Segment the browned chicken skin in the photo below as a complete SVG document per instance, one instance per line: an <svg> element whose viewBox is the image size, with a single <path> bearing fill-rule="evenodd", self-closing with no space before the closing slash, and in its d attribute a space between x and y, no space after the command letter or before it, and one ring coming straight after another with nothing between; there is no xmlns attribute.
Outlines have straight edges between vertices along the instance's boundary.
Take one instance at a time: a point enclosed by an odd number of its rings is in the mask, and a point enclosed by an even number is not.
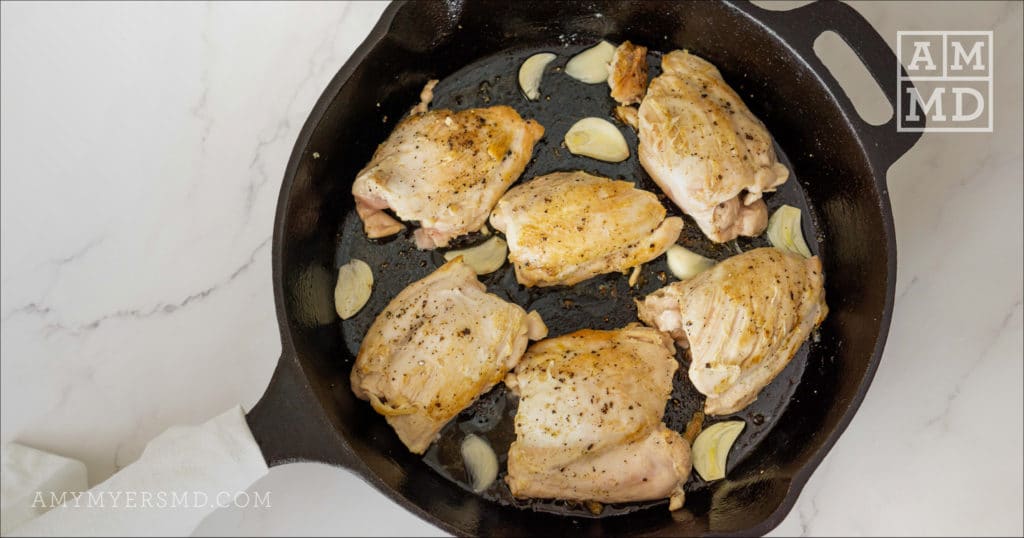
<svg viewBox="0 0 1024 538"><path fill-rule="evenodd" d="M630 106L625 106L619 105L614 110L615 116L622 122L632 128L635 133L639 128L639 120L637 108Z"/></svg>
<svg viewBox="0 0 1024 538"><path fill-rule="evenodd" d="M684 223L680 217L666 217L666 211L653 193L635 188L634 183L613 180L578 171L547 174L514 187L499 201L491 217L491 226L505 234L518 281L525 286L572 285L600 274L625 271L658 257L677 240Z"/></svg>
<svg viewBox="0 0 1024 538"><path fill-rule="evenodd" d="M372 238L386 237L402 230L406 226L383 211L390 208L401 220L418 222L420 227L415 232L416 245L422 249L446 247L453 238L481 229L494 205L505 191L522 173L531 157L534 145L543 135L545 129L533 120L523 120L515 110L507 106L496 106L455 112L447 109L420 112L420 108L430 97L432 85L424 89L424 102L413 110L413 114L397 125L387 140L379 146L371 160L355 179L352 192L367 235Z"/></svg>
<svg viewBox="0 0 1024 538"><path fill-rule="evenodd" d="M788 179L789 170L778 162L769 132L724 80L712 64L685 51L672 51L662 58L662 73L652 81L639 109L639 139L638 156L642 165L660 187L680 208L694 219L707 237L716 242L728 242L740 235L755 236L763 232L767 223L767 209L761 197L763 193L773 191Z"/></svg>
<svg viewBox="0 0 1024 538"><path fill-rule="evenodd" d="M772 381L789 362L814 328L823 321L828 311L824 295L824 279L818 257L805 259L798 255L771 248L759 248L730 258L690 279L665 286L638 302L638 316L645 323L670 335L683 346L689 346L692 359L689 368L689 378L696 388L706 396L705 413L709 415L731 414L741 410L755 400L759 391Z"/></svg>
<svg viewBox="0 0 1024 538"><path fill-rule="evenodd" d="M678 367L671 338L656 330L635 324L611 331L583 330L533 344L506 382L520 397L515 423L517 438L509 448L507 482L513 495L520 497L547 498L610 503L672 498L672 509L682 507L683 488L691 469L689 444L676 432L662 424L665 405L671 393L673 375Z"/></svg>
<svg viewBox="0 0 1024 538"><path fill-rule="evenodd" d="M372 324L363 341L351 373L351 388L358 398L369 400L375 410L384 416L410 451L422 454L446 423L496 384L518 363L530 339L540 339L548 331L536 311L527 314L521 307L489 293L470 267L457 257L426 277L411 284L396 296Z"/></svg>
<svg viewBox="0 0 1024 538"><path fill-rule="evenodd" d="M643 98L647 87L648 80L647 47L634 45L629 41L625 41L616 48L609 67L609 76L608 81L611 97L622 105L639 104Z"/></svg>

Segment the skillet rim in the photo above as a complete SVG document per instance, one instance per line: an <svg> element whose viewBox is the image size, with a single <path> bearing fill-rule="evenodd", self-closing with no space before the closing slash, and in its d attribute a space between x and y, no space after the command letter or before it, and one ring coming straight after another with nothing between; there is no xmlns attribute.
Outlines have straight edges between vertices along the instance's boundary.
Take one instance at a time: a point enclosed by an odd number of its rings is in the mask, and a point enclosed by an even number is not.
<svg viewBox="0 0 1024 538"><path fill-rule="evenodd" d="M265 400L272 405L276 382L282 377L289 376L299 383L299 390L308 396L316 393L310 382L310 373L296 351L292 337L285 294L283 249L286 239L286 220L291 190L300 164L314 134L336 96L371 50L388 35L391 25L400 10L411 2L407 0L395 0L390 3L366 37L332 78L315 103L301 129L288 160L276 203L271 256L275 308L282 348L280 358L267 390L247 416L247 420L255 433L262 420L251 420ZM394 502L423 520L454 536L462 535L457 527L439 518L404 497L355 456L348 442L333 425L327 424L342 453L334 464L348 470ZM297 457L269 456L260 443L269 466L300 461L315 461ZM326 415L322 398L313 400L321 406L314 411ZM287 392L289 387L275 392ZM321 423L327 418L321 415ZM275 420L272 415L268 422Z"/></svg>
<svg viewBox="0 0 1024 538"><path fill-rule="evenodd" d="M727 532L707 531L707 536L763 535L776 527L788 515L810 477L846 430L863 401L877 371L890 329L895 296L897 249L893 217L886 182L886 172L889 166L910 148L920 135L898 152L890 151L892 159L885 156L886 148L872 149L868 142L877 142L877 128L862 121L844 90L815 56L810 63L806 52L789 42L770 25L772 17L784 16L794 10L774 12L745 1L727 0L727 4L745 17L777 36L780 43L806 64L824 90L833 98L853 129L860 151L871 169L886 243L887 267L885 301L879 320L878 332L869 362L859 385L832 429L819 446L792 475L783 499L774 511L757 524L742 530ZM295 142L286 167L277 202L272 240L272 273L275 307L282 345L282 355L267 392L256 407L268 400L283 369L287 369L299 384L297 388L308 395L316 394L310 382L312 375L296 352L289 319L284 281L284 258L287 212L298 168L313 136L337 95L372 49L391 33L391 26L399 11L415 2L395 0L383 11L375 26L330 81L312 108ZM349 470L410 512L450 534L459 535L463 531L406 498L386 483L355 456L348 442L326 417L323 399L317 399L319 418L332 430L331 441L336 441L344 453L332 458L333 462ZM271 456L264 450L270 466L306 458ZM858 17L863 18L848 6L840 5ZM255 431L259 421L249 420Z"/></svg>

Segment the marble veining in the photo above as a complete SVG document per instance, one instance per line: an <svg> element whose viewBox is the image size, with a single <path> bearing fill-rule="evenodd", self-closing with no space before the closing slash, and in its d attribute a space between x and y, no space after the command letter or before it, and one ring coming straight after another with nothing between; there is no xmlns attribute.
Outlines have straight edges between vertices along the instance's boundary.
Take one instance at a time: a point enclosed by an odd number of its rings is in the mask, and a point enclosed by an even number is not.
<svg viewBox="0 0 1024 538"><path fill-rule="evenodd" d="M280 351L270 279L270 235L279 182L297 134L321 90L367 34L386 5L378 2L335 3L57 4L2 3L2 120L0 168L0 353L2 437L85 461L93 485L137 458L147 441L171 425L201 422L238 403L250 408L264 390ZM777 535L1022 534L1024 419L1022 300L1022 165L1022 4L1010 2L970 5L894 2L853 4L893 46L897 30L992 29L995 33L995 132L991 134L928 134L887 174L899 245L897 302L886 352L872 387L850 427L811 478ZM195 530L197 535L332 534L378 535L441 534L346 471L313 463L277 467L250 489L274 492L271 509L220 509Z"/></svg>

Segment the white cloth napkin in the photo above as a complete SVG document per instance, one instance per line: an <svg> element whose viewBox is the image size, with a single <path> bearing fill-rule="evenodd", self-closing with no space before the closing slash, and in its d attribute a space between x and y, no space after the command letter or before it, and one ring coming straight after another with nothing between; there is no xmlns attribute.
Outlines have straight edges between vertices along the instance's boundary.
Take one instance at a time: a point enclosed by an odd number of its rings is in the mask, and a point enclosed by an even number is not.
<svg viewBox="0 0 1024 538"><path fill-rule="evenodd" d="M234 497L267 473L267 465L248 427L241 407L236 407L199 426L181 426L170 428L149 443L140 458L104 482L78 496L67 495L65 503L20 526L13 526L40 512L36 491L42 492L45 504L50 502L50 495L44 490L60 485L78 493L85 487L84 467L81 463L50 455L40 456L37 451L26 452L16 447L4 450L4 481L3 485L4 535L8 532L8 510L11 509L12 536L181 536L190 534L207 515L217 508L234 502ZM10 451L11 475L17 479L8 482L8 455ZM70 480L81 472L80 481Z"/></svg>
<svg viewBox="0 0 1024 538"><path fill-rule="evenodd" d="M18 526L46 512L49 508L51 499L69 491L83 491L88 487L86 467L82 462L52 454L16 443L8 443L2 447L2 472L0 472L0 534L5 535Z"/></svg>

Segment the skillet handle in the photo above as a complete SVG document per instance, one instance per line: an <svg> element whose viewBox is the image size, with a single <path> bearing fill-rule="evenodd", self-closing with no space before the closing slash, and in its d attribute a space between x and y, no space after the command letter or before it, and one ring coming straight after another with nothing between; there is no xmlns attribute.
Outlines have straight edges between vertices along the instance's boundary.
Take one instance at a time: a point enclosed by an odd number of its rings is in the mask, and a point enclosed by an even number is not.
<svg viewBox="0 0 1024 538"><path fill-rule="evenodd" d="M247 422L268 466L305 461L320 462L339 466L354 470L360 463L323 410L323 401L330 398L328 394L319 394L309 382L295 353L284 349L270 382L262 397L246 416Z"/></svg>
<svg viewBox="0 0 1024 538"><path fill-rule="evenodd" d="M906 73L895 54L885 40L865 18L849 5L836 1L820 0L811 4L787 11L760 10L762 18L780 20L774 27L781 29L788 41L822 78L856 126L868 146L866 150L883 173L921 138L922 132L897 132L898 111L909 111L910 95L906 88L913 88L913 82L906 81L898 96L897 77ZM863 63L892 106L893 116L885 124L874 126L863 120L844 91L813 50L814 41L825 31L830 30L841 36ZM912 126L922 129L925 125L923 118ZM793 24L793 20L799 20L801 24ZM787 19L787 23L781 24L781 19Z"/></svg>

